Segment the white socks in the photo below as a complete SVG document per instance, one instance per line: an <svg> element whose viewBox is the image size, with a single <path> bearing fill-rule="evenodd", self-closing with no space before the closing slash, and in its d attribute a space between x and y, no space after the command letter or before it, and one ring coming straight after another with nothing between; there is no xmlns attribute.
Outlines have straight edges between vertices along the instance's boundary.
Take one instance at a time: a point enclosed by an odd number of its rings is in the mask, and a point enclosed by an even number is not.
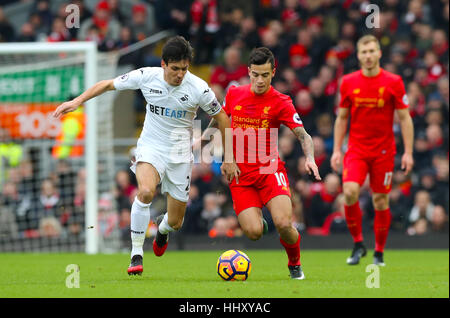
<svg viewBox="0 0 450 318"><path fill-rule="evenodd" d="M173 231L175 230L169 225L167 221L168 219L168 213L165 213L164 217L158 228L159 232L162 234L166 234Z"/></svg>
<svg viewBox="0 0 450 318"><path fill-rule="evenodd" d="M132 245L131 258L135 255L139 255L143 256L143 247L146 233L150 219L150 210L151 202L148 204L142 203L136 196L131 209L131 235Z"/></svg>

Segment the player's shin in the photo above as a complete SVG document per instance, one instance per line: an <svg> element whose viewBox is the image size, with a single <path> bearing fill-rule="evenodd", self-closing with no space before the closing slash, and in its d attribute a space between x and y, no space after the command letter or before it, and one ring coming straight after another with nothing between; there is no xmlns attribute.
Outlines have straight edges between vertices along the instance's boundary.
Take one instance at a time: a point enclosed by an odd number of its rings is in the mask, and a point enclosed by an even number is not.
<svg viewBox="0 0 450 318"><path fill-rule="evenodd" d="M131 257L135 255L139 255L143 256L143 247L146 233L150 219L150 207L151 203L147 204L143 203L136 197L133 203L131 210L131 234L132 246Z"/></svg>
<svg viewBox="0 0 450 318"><path fill-rule="evenodd" d="M281 236L280 238L280 242L285 249L286 252L288 257L288 266L292 266L301 265L300 258L300 247L301 235L295 230L298 236L296 242L292 244L289 244L285 242Z"/></svg>
<svg viewBox="0 0 450 318"><path fill-rule="evenodd" d="M391 217L392 219L390 208L382 211L375 211L374 225L375 239L375 251L383 253L387 239L391 222Z"/></svg>
<svg viewBox="0 0 450 318"><path fill-rule="evenodd" d="M358 201L352 205L344 205L345 211L345 217L349 231L352 236L353 240L355 243L364 241L363 240L362 229L362 212L359 205Z"/></svg>

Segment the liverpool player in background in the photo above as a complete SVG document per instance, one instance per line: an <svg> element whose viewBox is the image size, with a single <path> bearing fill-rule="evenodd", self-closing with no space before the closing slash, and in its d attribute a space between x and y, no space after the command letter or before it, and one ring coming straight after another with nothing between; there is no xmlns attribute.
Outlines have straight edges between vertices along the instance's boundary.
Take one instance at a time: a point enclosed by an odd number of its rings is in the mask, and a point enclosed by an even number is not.
<svg viewBox="0 0 450 318"><path fill-rule="evenodd" d="M340 90L340 102L336 121L334 127L334 143L331 165L335 172L339 170L342 160L342 147L347 128L347 124L350 116L349 134L347 151L343 160L343 168L342 175L345 200L345 215L348 228L353 238L354 246L351 256L347 260L348 265L356 265L367 252L363 243L362 226L362 213L358 202L361 186L369 173L373 204L375 211L374 227L375 237L375 251L373 260L374 264L384 266L383 254L391 222L391 213L389 207L389 195L394 167L394 160L396 149L393 130L395 112L399 120L403 140L404 152L401 159L401 167L406 175L411 171L413 164L413 125L408 108L408 101L403 82L400 76L388 72L380 67L380 59L382 54L378 40L373 35L365 35L357 41L357 57L361 66L360 70L343 76Z"/></svg>
<svg viewBox="0 0 450 318"><path fill-rule="evenodd" d="M314 158L312 139L305 129L289 97L275 90L270 84L275 73L275 58L269 49L263 47L252 50L248 63L248 70L250 78L250 84L238 87L231 87L226 94L224 109L231 118L231 125L233 132L233 150L240 173L239 178L234 178L230 185L234 208L241 227L246 236L252 240L258 240L267 229L267 225L262 216L262 207L266 206L270 212L275 226L280 236L280 242L285 249L288 257L288 268L292 279L304 279L300 258L300 235L292 224L292 203L290 197L289 183L283 161L279 158L277 146L278 129L282 123L292 130L300 142L306 157L305 169L317 179L321 180ZM214 125L214 118L209 126Z"/></svg>

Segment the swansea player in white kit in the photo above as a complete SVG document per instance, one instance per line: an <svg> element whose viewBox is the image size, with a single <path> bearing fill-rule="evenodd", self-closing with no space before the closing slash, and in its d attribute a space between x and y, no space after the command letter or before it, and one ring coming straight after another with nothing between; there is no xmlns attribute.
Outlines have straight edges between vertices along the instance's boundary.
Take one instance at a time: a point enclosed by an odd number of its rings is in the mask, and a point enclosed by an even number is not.
<svg viewBox="0 0 450 318"><path fill-rule="evenodd" d="M73 100L63 103L55 111L53 115L57 118L64 114L75 110L88 100L110 90L140 89L147 102L144 126L136 147L136 160L131 168L135 172L138 184L138 193L131 208L131 237L132 241L131 262L128 268L128 274L141 274L143 270L143 248L146 232L150 219L150 207L158 185L161 184L161 193L167 193L167 212L157 220L158 230L153 245L154 255L161 256L165 252L168 242L168 233L179 229L182 225L188 199L193 161L192 147L193 133L193 121L199 106L209 115L218 121L224 147L225 147L225 129L231 127L229 119L206 82L188 71L193 56L192 47L183 37L175 36L165 43L162 52L161 67L146 67L135 70L111 80L100 81ZM231 149L225 149L225 157L221 169L229 181L238 176L240 171L234 161Z"/></svg>

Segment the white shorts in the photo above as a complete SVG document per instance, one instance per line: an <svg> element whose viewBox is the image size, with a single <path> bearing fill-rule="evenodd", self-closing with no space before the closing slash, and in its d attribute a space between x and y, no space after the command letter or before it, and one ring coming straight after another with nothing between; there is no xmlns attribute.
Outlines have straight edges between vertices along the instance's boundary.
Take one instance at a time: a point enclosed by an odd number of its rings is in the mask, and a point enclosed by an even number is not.
<svg viewBox="0 0 450 318"><path fill-rule="evenodd" d="M190 183L193 164L193 160L186 162L178 163L180 162L171 162L166 157L155 150L148 147L140 147L139 144L136 150L136 161L132 163L131 170L136 174L136 166L138 162L144 162L152 164L158 172L160 177L161 193L167 193L173 198L182 202L187 202L189 197Z"/></svg>

